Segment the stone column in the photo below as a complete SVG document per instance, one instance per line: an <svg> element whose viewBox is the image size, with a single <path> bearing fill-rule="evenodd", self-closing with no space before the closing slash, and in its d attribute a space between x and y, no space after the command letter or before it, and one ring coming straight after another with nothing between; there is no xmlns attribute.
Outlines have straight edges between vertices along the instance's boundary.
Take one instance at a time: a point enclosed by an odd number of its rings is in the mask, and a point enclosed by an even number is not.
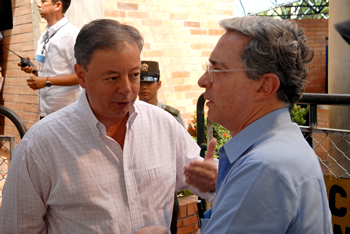
<svg viewBox="0 0 350 234"><path fill-rule="evenodd" d="M329 2L329 37L328 44L329 42L328 75L329 80L328 89L330 94L350 94L350 45L343 39L334 26L337 23L350 19L350 0L333 0ZM329 111L329 128L344 129L350 130L350 106L330 106ZM350 168L350 161L344 157L344 155L334 148L333 142L330 142L329 149L333 148L329 153L337 160L342 159L338 162L343 168L349 170ZM344 141L338 145L339 149L345 153L350 151L350 145ZM338 176L343 175L346 179L350 176L344 175L344 171L340 166L335 166L332 170ZM341 140L341 137L332 136L330 140L337 142ZM329 159L330 166L334 161ZM347 156L350 157L349 153Z"/></svg>

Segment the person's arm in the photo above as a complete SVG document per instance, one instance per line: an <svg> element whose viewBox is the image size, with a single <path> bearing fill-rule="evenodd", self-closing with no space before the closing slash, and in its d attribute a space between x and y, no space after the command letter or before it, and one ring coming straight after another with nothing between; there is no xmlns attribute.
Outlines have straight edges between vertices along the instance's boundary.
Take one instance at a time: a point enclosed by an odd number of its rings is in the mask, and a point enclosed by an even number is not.
<svg viewBox="0 0 350 234"><path fill-rule="evenodd" d="M67 75L63 76L47 77L46 77L31 75L29 79L27 79L27 85L34 90L39 89L46 87L46 81L50 81L51 83L51 85L64 86L69 86L78 85L79 83L77 77L75 73L74 73Z"/></svg>
<svg viewBox="0 0 350 234"><path fill-rule="evenodd" d="M46 233L46 227L44 218L46 214L46 207L44 203L45 198L48 196L50 187L47 174L43 174L39 162L34 161L33 156L30 152L32 147L28 145L25 139L23 139L17 146L14 152L5 185L3 189L3 197L0 209L0 226L1 233Z"/></svg>

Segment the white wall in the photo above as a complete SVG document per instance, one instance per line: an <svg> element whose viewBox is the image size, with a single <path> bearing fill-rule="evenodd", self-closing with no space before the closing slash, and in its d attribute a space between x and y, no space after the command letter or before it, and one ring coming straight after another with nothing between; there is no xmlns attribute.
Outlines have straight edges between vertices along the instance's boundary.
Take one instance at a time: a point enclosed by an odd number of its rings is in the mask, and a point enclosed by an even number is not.
<svg viewBox="0 0 350 234"><path fill-rule="evenodd" d="M71 23L80 29L85 24L95 19L103 18L104 16L103 4L103 0L72 0L69 8L65 14L65 15Z"/></svg>

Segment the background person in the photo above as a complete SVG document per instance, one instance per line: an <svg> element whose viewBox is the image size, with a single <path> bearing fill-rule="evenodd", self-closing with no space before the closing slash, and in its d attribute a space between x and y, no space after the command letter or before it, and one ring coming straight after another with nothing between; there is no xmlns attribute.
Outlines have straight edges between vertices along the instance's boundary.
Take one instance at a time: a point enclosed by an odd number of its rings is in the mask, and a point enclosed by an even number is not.
<svg viewBox="0 0 350 234"><path fill-rule="evenodd" d="M221 37L210 56L206 71L197 83L206 90L204 96L207 101L208 111L208 118L228 129L233 137L220 149L219 170L217 180L216 194L213 206L205 215L205 219L201 219L202 225L200 233L332 233L331 214L329 208L326 189L318 158L305 140L297 124L291 122L289 110L302 94L307 74L307 64L313 57L313 52L308 45L304 30L291 20L279 20L267 17L249 16L219 21L221 26L226 29L226 33Z"/></svg>
<svg viewBox="0 0 350 234"><path fill-rule="evenodd" d="M174 118L184 127L183 121L181 117L180 111L172 107L162 103L158 101L157 96L158 91L161 86L159 64L155 61L141 61L141 70L140 81L139 100L144 101L150 104L155 105L163 109L173 115ZM177 220L180 208L176 192L175 191L174 198L174 205L171 225L170 229L172 234L177 234Z"/></svg>
<svg viewBox="0 0 350 234"><path fill-rule="evenodd" d="M79 98L82 90L80 86L76 75L74 71L74 66L76 62L74 55L74 48L75 40L79 31L75 26L68 22L64 15L70 5L71 0L40 0L37 5L41 16L47 21L46 31L42 34L38 41L36 56L36 60L40 65L37 73L31 74L27 80L27 85L34 90L39 90L39 113L41 118L74 102ZM27 66L20 69L28 73L33 73L34 67ZM17 65L21 66L21 62Z"/></svg>
<svg viewBox="0 0 350 234"><path fill-rule="evenodd" d="M168 105L162 103L158 101L157 97L157 93L161 86L160 73L159 66L158 62L154 61L141 61L141 78L140 76L141 83L139 93L139 100L144 101L150 104L155 105L165 110L174 116L175 119L184 127L183 119L181 117L180 111Z"/></svg>
<svg viewBox="0 0 350 234"><path fill-rule="evenodd" d="M200 150L197 144L181 125L169 114L157 107L140 101L136 101L140 84L140 56L143 46L143 39L137 28L112 20L103 19L93 21L83 27L78 35L75 46L75 56L77 60L75 71L84 90L78 101L51 114L32 126L15 149L4 188L2 204L0 208L0 230L5 233L134 233L145 226L163 226L169 230L175 191L189 188L198 195L209 200L214 196L208 192L215 188L217 169L211 154L203 160L199 155ZM184 166L189 163L201 166L199 173L184 174ZM190 187L185 181L196 180Z"/></svg>

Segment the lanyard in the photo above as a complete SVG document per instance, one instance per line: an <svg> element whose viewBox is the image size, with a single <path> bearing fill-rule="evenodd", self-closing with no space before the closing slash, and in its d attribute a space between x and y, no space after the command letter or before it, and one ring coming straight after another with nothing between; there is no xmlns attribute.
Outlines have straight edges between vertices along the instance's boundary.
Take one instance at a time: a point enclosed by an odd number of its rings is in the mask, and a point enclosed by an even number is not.
<svg viewBox="0 0 350 234"><path fill-rule="evenodd" d="M46 45L49 41L58 31L60 29L68 23L68 20L67 22L55 31L51 36L50 38L49 35L49 30L47 31L45 36L43 48L42 46L42 49L41 53L43 56L44 52L48 52L46 50Z"/></svg>

